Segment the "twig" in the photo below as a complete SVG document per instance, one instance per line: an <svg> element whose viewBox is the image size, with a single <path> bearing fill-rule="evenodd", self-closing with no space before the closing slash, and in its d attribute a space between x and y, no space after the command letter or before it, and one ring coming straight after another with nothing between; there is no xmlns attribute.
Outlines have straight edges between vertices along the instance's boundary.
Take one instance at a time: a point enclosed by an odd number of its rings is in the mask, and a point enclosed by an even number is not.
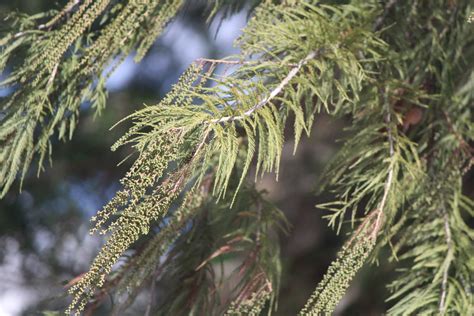
<svg viewBox="0 0 474 316"><path fill-rule="evenodd" d="M257 201L258 205L258 217L257 219L258 223L256 235L255 242L256 240L256 246L257 250L260 246L261 244L261 239L262 215L262 211L261 202L259 201Z"/></svg>
<svg viewBox="0 0 474 316"><path fill-rule="evenodd" d="M206 132L204 134L203 138L201 142L196 149L196 150L193 156L192 160L194 160L205 144L208 137L211 131L211 128L208 128Z"/></svg>
<svg viewBox="0 0 474 316"><path fill-rule="evenodd" d="M23 36L28 32L25 31L21 31L13 35L13 39L15 39L19 38Z"/></svg>
<svg viewBox="0 0 474 316"><path fill-rule="evenodd" d="M48 22L44 24L39 25L38 28L40 30L44 30L42 29L48 28L48 29L55 25L59 20L67 14L71 12L81 1L82 0L71 0L61 12L54 17Z"/></svg>
<svg viewBox="0 0 474 316"><path fill-rule="evenodd" d="M152 280L150 292L149 303L146 310L145 315L145 316L149 316L150 315L153 304L153 301L155 296L156 282L158 267L158 265L156 265L154 271L152 275Z"/></svg>
<svg viewBox="0 0 474 316"><path fill-rule="evenodd" d="M201 63L223 64L230 65L256 65L261 63L254 61L234 60L216 59L203 58L199 58L197 61ZM284 64L284 66L296 67L299 65L296 63L287 63L289 64Z"/></svg>
<svg viewBox="0 0 474 316"><path fill-rule="evenodd" d="M383 13L381 16L379 16L375 22L374 26L374 30L378 31L379 30L388 14L389 10L394 6L396 5L399 0L391 0L387 2L384 8Z"/></svg>
<svg viewBox="0 0 474 316"><path fill-rule="evenodd" d="M459 143L462 150L468 155L472 157L474 152L474 148L472 148L456 130L452 121L450 117L447 112L443 110L442 112L446 120L449 131L455 136Z"/></svg>
<svg viewBox="0 0 474 316"><path fill-rule="evenodd" d="M49 79L48 80L47 86L49 86L53 83L57 73L59 65L59 63L56 63L52 71Z"/></svg>
<svg viewBox="0 0 474 316"><path fill-rule="evenodd" d="M211 120L210 119L209 123L222 123L232 121L240 120L252 115L256 111L263 107L273 100L276 96L280 94L282 91L289 83L309 61L316 58L321 54L322 50L316 50L311 52L294 67L288 74L280 83L268 96L245 112L241 115L235 116L228 116L217 119Z"/></svg>
<svg viewBox="0 0 474 316"><path fill-rule="evenodd" d="M362 233L365 233L365 231L373 219L373 217L379 214L379 209L375 209L365 216L361 223L358 227L353 233L351 239L348 240L344 245L345 248L350 248L354 241L359 238Z"/></svg>
<svg viewBox="0 0 474 316"><path fill-rule="evenodd" d="M384 185L384 191L383 196L378 208L376 221L375 224L374 229L371 236L373 240L375 240L382 224L384 210L392 184L393 180L393 176L394 170L393 162L391 162L389 168L388 175ZM392 160L395 154L394 146L394 142L391 125L392 122L390 105L387 101L385 102L387 113L385 120L387 127L387 136L389 143L389 151L390 157ZM385 96L386 99L386 93Z"/></svg>
<svg viewBox="0 0 474 316"><path fill-rule="evenodd" d="M170 192L170 193L174 194L175 193L180 189L183 182L188 174L189 171L194 161L198 156L199 153L202 149L206 143L208 137L211 131L211 127L208 127L200 143L197 147L193 155L190 159L189 162L180 170L176 172L179 176L175 183L175 184ZM169 177L164 183L171 180Z"/></svg>
<svg viewBox="0 0 474 316"><path fill-rule="evenodd" d="M441 315L444 315L446 311L446 297L447 293L448 275L449 267L450 269L451 260L449 260L446 265L443 272L442 286L442 291L440 300L439 309ZM448 248L448 252L447 256L451 256L449 255L452 254L453 250L452 243L452 238L448 215L446 211L446 210L443 211L444 215L444 224L446 239L447 246Z"/></svg>
<svg viewBox="0 0 474 316"><path fill-rule="evenodd" d="M209 63L218 64L237 65L245 65L254 64L255 62L248 61L232 60L217 59L199 58L197 61L201 63Z"/></svg>
<svg viewBox="0 0 474 316"><path fill-rule="evenodd" d="M71 12L76 6L78 4L82 1L80 0L72 0L62 11L55 16L48 22L44 24L42 24L38 26L36 31L34 30L21 31L13 35L12 38L15 39L19 38L27 34L36 32L41 31L45 29L49 29L53 27L59 20L67 14Z"/></svg>

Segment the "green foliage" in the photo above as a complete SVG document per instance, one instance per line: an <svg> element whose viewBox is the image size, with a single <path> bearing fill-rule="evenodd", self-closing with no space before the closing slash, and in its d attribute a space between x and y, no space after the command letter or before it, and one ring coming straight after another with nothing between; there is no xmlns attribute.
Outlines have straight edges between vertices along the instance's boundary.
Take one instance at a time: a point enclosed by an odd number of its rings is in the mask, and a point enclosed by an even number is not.
<svg viewBox="0 0 474 316"><path fill-rule="evenodd" d="M33 159L37 155L39 159L38 165L40 171L45 158L51 155L51 139L55 133L60 140L71 138L77 123L81 104L88 101L98 114L104 109L107 96L105 85L106 80L110 74L127 55L136 50L135 60L140 61L168 22L181 6L181 0L145 1L134 1L118 2L107 0L96 1L88 0L83 2L71 0L64 10L53 16L52 13L28 17L22 15L10 17L12 29L0 42L0 71L4 70L5 65L14 57L21 54L23 61L15 66L7 79L0 83L0 88L13 88L12 95L1 104L0 161L0 196L4 196L19 173L24 177ZM111 71L104 73L106 66L110 66Z"/></svg>
<svg viewBox="0 0 474 316"><path fill-rule="evenodd" d="M362 29L355 34L343 34L346 30L356 27L356 19L361 12L349 6L345 12L335 9L329 14L324 10L305 3L295 7L267 5L257 11L239 41L243 53L234 60L201 60L190 68L178 84L159 105L148 107L132 115L135 127L116 146L132 142L143 149L149 140L172 130L182 133L184 138L193 140L201 151L194 157L203 166L213 165L217 161L214 185L214 191L219 197L224 195L240 153L245 152L245 162L242 174L238 176L243 180L256 155L256 173L278 171L283 142L283 132L291 113L296 117L294 121L296 146L303 132L309 133L315 113L325 110L344 113L352 111L353 101L346 91L352 91L355 95L361 88L361 81L368 78L355 53L361 48L357 38L364 38L364 48L378 47L383 45ZM310 34L310 20L318 21L317 33L305 39L306 46L299 45L299 34ZM340 29L329 30L332 19L340 21ZM217 73L218 66L223 66L226 76ZM370 64L373 60L368 56L362 62ZM277 16L280 24L275 25L273 20ZM252 60L252 56L258 56L258 63ZM335 105L330 100L339 100ZM323 34L327 41L321 41Z"/></svg>
<svg viewBox="0 0 474 316"><path fill-rule="evenodd" d="M292 124L296 148L303 134L309 135L315 116L322 112L351 121L343 147L326 170L323 190L333 190L335 201L321 204L331 227L338 232L352 228L352 235L303 309L301 315L331 314L364 264L376 260L380 249L388 246L401 269L398 278L391 283L390 315L431 314L472 314L473 230L468 224L474 213L474 202L463 194L462 179L473 163L474 33L468 19L473 9L469 1L420 1L403 3L353 0L348 3L281 0L280 4L264 0L255 11L237 43L242 53L224 60L200 59L190 67L160 104L146 107L128 117L134 125L113 147L132 146L139 156L121 182L123 188L93 219L92 233L107 235L106 242L87 273L75 281L68 292L74 297L68 311L77 313L92 308L110 291L117 296L116 313L130 305L144 287L150 284L151 299L148 310L166 314L200 314L257 315L267 308L270 312L275 308L280 274L279 250L273 234L286 223L282 214L246 181L253 168L257 178L268 171L278 174L285 130ZM139 60L162 28L180 6L181 1L131 1L124 4L86 1L73 12L66 9L45 26L35 27L42 16L14 20L23 34L6 37L0 61L4 66L15 49L28 47L24 65L14 71L6 83L22 84L7 101L0 131L2 143L0 180L4 194L21 168L24 175L36 151L41 160L50 149L49 139L59 125L60 139L75 126L78 108L82 100L92 100L100 111L106 99L102 92L106 76L98 76L112 57L125 56L135 49ZM211 17L220 9L237 10L241 7L234 1L210 1ZM237 259L239 267L228 275L222 263ZM168 296L157 298L154 290L175 279L167 289Z"/></svg>
<svg viewBox="0 0 474 316"><path fill-rule="evenodd" d="M251 6L251 9L256 9L257 5L265 0L252 0L248 1L234 0L214 0L212 1L202 1L207 4L209 12L209 20L215 18L218 13L222 14L222 18L225 18L233 14L242 10L247 6Z"/></svg>
<svg viewBox="0 0 474 316"><path fill-rule="evenodd" d="M403 315L417 313L472 314L474 303L472 296L472 277L474 270L472 260L474 232L465 221L473 215L473 205L469 198L463 195L461 179L472 163L472 148L468 144L474 137L472 120L473 98L472 81L473 70L472 66L474 37L471 26L464 21L473 7L468 1L447 4L443 1L436 1L430 12L422 12L421 3L411 8L397 8L391 19L404 16L403 23L398 23L395 30L385 35L394 50L399 52L394 57L394 62L403 61L400 73L410 82L413 90L418 89L429 95L423 115L423 124L406 135L417 142L418 154L422 163L423 176L417 183L415 190L403 207L399 223L391 228L396 242L394 246L403 265L408 265L409 271L405 270L391 286L396 303L388 312L394 315ZM406 29L412 29L415 24L415 30L430 29L429 35L422 36L418 30L404 40L398 36ZM418 69L427 69L423 73Z"/></svg>
<svg viewBox="0 0 474 316"><path fill-rule="evenodd" d="M472 217L474 208L473 201L462 195L460 183L452 187L453 182L459 181L459 176L449 170L446 175L446 182L450 185L439 185L435 179L430 183L433 195L420 197L420 201L414 202L417 207L421 206L429 213L424 216L417 214L411 208L402 232L408 237L394 246L399 249L399 260L412 262L411 266L400 269L400 278L393 281L390 288L394 294L388 299L398 301L389 311L390 314L399 315L415 314L419 313L468 315L473 313L473 299L469 289L472 283L473 268L472 254L474 250L473 241L474 235L472 230L465 221L464 216Z"/></svg>
<svg viewBox="0 0 474 316"><path fill-rule="evenodd" d="M148 107L130 116L135 125L112 149L130 143L141 155L121 184L125 187L93 219L96 225L92 232L112 233L88 273L69 291L76 297L69 308L81 310L96 286L101 287L120 255L142 236L147 234L153 221L162 220L170 204L189 182L196 186L212 171L213 179L213 193L219 199L225 198L230 183L236 173L239 182L232 194L234 200L256 155L256 172L277 172L283 144L283 132L290 114L295 116L295 139L299 140L303 132L309 133L314 114L325 109L340 113L352 111L353 102L346 91L360 92L362 80L368 78L356 54L361 48L359 38L364 40L362 47L372 51L384 45L363 28L367 28L366 18L358 19L365 12L349 6L340 9L320 8L305 3L298 5L264 5L257 10L239 42L242 49L242 55L237 57L238 61L226 60L218 61L202 60L192 66L159 105ZM262 303L274 294L271 287L258 289L250 277L242 287L246 289L248 297L240 297L228 313L242 312L255 301ZM306 37L307 45L301 46L298 39L302 34L309 34L313 26L307 21L318 21L319 33ZM378 55L371 53L364 58L363 63L374 63ZM217 71L219 65L223 65L228 75L222 76ZM197 303L196 308L206 310L208 303ZM335 29L330 27L337 20L341 28ZM361 29L353 34L346 33L356 27ZM160 180L166 167L169 175ZM259 64L252 61L253 56L259 56ZM177 299L170 308L181 305ZM280 24L272 26L277 16ZM275 35L286 40L275 41ZM330 105L330 99L340 101ZM119 218L110 222L112 215ZM303 109L295 104L304 103ZM311 102L318 97L320 102ZM324 80L317 74L324 74Z"/></svg>

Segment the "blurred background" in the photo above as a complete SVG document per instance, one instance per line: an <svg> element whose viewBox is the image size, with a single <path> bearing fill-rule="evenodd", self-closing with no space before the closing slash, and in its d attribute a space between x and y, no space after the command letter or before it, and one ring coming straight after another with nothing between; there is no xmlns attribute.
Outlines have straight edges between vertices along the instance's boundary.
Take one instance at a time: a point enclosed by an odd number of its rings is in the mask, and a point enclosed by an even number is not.
<svg viewBox="0 0 474 316"><path fill-rule="evenodd" d="M144 104L156 104L191 62L200 57L218 58L237 53L233 43L247 22L248 9L223 20L217 33L220 22L219 17L210 25L206 24L202 6L196 4L188 7L168 28L142 63L137 65L131 58L125 60L108 82L109 93L108 106L101 117L94 119L91 111L84 107L79 126L72 141L54 145L53 162L37 179L35 170L26 178L21 194L17 184L0 203L0 316L41 315L42 310L61 310L66 304L63 285L69 280L86 271L102 240L88 235L89 218L107 202L119 188L119 180L130 165L115 166L124 158L125 152L110 152L110 146L129 128L125 123L109 132L112 125ZM284 211L293 227L290 234L281 236L283 267L282 287L277 315L295 315L305 303L342 244L345 235L338 236L328 228L315 204L328 200L330 196L317 196L315 192L324 166L337 150L347 121L334 121L322 116L316 119L312 138L303 140L295 156L293 156L290 130L282 162L280 180L276 182L274 176L268 175L258 185L268 191L268 197ZM384 269L373 266L364 269L338 308L338 315L382 315L386 308L384 298L388 296L384 285L391 277L392 269L387 264ZM65 1L31 0L0 0L0 12L2 16L13 10L32 13L60 7ZM97 311L106 315L106 311Z"/></svg>

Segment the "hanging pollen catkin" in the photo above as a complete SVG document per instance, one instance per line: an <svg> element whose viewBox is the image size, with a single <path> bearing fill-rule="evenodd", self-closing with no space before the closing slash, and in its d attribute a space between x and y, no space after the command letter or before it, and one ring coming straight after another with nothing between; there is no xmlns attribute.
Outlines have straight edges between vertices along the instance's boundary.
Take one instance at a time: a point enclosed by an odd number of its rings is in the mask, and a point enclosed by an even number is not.
<svg viewBox="0 0 474 316"><path fill-rule="evenodd" d="M354 277L366 262L375 245L375 241L371 238L367 237L359 237L352 241L352 244L343 248L341 252L337 255L337 259L331 264L323 279L318 285L316 289L307 302L304 308L300 311L299 316L306 316L331 315L340 301L347 291Z"/></svg>
<svg viewBox="0 0 474 316"><path fill-rule="evenodd" d="M17 90L7 99L2 100L0 122L2 129L0 136L0 144L2 148L0 172L0 197L5 195L19 172L23 178L34 158L38 155L38 174L42 169L44 160L51 155L52 148L51 139L56 132L62 141L72 137L78 120L80 106L85 102L90 102L98 115L105 107L107 96L105 85L108 75L101 75L112 61L115 65L112 70L132 52L138 50L137 61L142 58L154 42L159 34L182 6L183 0L132 0L121 2L113 2L109 0L88 0L81 2L72 2L52 20L44 24L19 16L14 22L19 25L20 32L13 31L0 43L0 69L21 49L26 49L27 54L22 65L11 72L6 80L0 83L0 87L18 86ZM154 27L152 32L143 32L150 26ZM32 128L27 128L26 123L32 124ZM27 139L27 143L20 141Z"/></svg>
<svg viewBox="0 0 474 316"><path fill-rule="evenodd" d="M125 251L142 236L147 235L151 226L152 222L161 220L165 216L170 205L180 192L185 183L179 180L183 175L181 171L171 174L160 183L158 182L169 163L177 158L178 149L183 140L172 135L162 137L163 142L149 145L149 151L140 156L122 181L124 189L118 192L114 198L92 220L96 224L91 233L98 231L102 234L110 233L105 244L95 259L87 273L75 284L69 289L69 293L74 297L68 309L68 313L74 312L78 313L83 310L88 301L93 295L95 290L103 286L107 275L111 272L112 267ZM108 223L106 230L100 227ZM111 219L112 215L118 218Z"/></svg>

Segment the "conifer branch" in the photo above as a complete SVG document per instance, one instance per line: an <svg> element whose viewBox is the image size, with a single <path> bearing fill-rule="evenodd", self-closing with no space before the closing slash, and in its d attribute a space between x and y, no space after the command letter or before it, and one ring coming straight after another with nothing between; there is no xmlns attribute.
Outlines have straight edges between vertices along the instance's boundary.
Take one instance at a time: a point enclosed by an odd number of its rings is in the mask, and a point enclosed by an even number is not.
<svg viewBox="0 0 474 316"><path fill-rule="evenodd" d="M271 102L274 98L280 94L283 90L310 60L317 58L321 53L322 50L315 50L317 51L312 51L303 59L299 61L297 65L293 68L291 70L283 80L271 91L269 95L246 111L242 115L234 116L225 116L218 119L214 119L209 122L215 124L244 119L242 118L246 117L251 116L253 113L266 105Z"/></svg>
<svg viewBox="0 0 474 316"><path fill-rule="evenodd" d="M272 311L279 289L280 257L275 235L278 227L285 226L284 216L247 182L247 174L254 164L256 175L278 171L289 121L293 122L295 149L304 132L309 136L316 115L323 111L336 118L351 118L345 144L326 170L324 187L334 189L334 201L319 206L329 212L324 216L338 233L349 221L352 234L302 310L301 315L331 314L361 268L389 243L394 257L408 267L388 286L392 292L389 315L434 314L472 314L472 295L470 286L474 272L470 264L474 232L467 222L474 212L474 202L462 194L463 175L472 164L472 89L474 82L472 67L474 33L467 23L473 6L466 0L448 4L433 3L431 11L420 15L424 2L405 3L398 1L350 1L349 6L290 0L279 3L265 1L257 8L238 42L241 53L233 60L200 59L185 72L169 94L157 105L147 107L129 116L134 125L112 148L129 144L139 155L121 181L122 188L92 219L92 232L108 236L88 272L71 280L69 291L73 298L67 312L93 311L111 291L125 298L113 314L130 305L146 285L150 285L150 300L146 308L146 315L156 310L165 314L260 314L267 303ZM157 37L182 6L183 0L144 1L71 0L59 14L14 19L15 29L1 41L0 69L4 69L19 49L28 52L22 66L14 69L0 87L14 86L16 90L2 104L0 120L0 196L4 196L18 174L23 178L35 157L39 156L39 169L51 150L51 138L56 132L60 138L71 137L77 123L81 101L91 100L99 114L106 102L104 69L112 59L120 61L136 50L136 61L142 59ZM215 279L216 262L224 260L224 254L241 261L225 280ZM243 1L228 0L209 2L212 17L218 8L233 12L242 8ZM171 284L166 298L153 295L163 283ZM416 120L406 124L412 112L421 113ZM219 299L224 287L230 288L224 301ZM224 75L217 72L219 64L226 67ZM189 286L183 287L183 277Z"/></svg>
<svg viewBox="0 0 474 316"><path fill-rule="evenodd" d="M143 1L128 1L124 4L108 0L94 1L90 0L82 1L70 0L64 9L55 15L41 14L31 18L20 15L11 18L17 27L0 41L0 71L21 50L28 52L20 67L15 67L6 80L0 83L0 88L14 87L14 92L9 96L0 100L0 108L2 112L0 119L0 146L2 146L2 163L0 167L0 197L4 197L18 174L22 180L34 159L38 157L38 174L43 168L43 162L47 157L51 158L52 144L51 139L56 133L59 139L66 140L66 135L72 136L78 121L80 107L83 102L90 101L97 114L101 113L106 104L107 94L105 88L106 76L101 76L104 70L113 59L122 60L134 50L137 50L137 61L143 57L166 25L175 15L180 8L183 0ZM27 121L31 128L21 128L21 120ZM90 28L100 17L103 21L95 27ZM45 18L52 18L45 24L39 24Z"/></svg>

